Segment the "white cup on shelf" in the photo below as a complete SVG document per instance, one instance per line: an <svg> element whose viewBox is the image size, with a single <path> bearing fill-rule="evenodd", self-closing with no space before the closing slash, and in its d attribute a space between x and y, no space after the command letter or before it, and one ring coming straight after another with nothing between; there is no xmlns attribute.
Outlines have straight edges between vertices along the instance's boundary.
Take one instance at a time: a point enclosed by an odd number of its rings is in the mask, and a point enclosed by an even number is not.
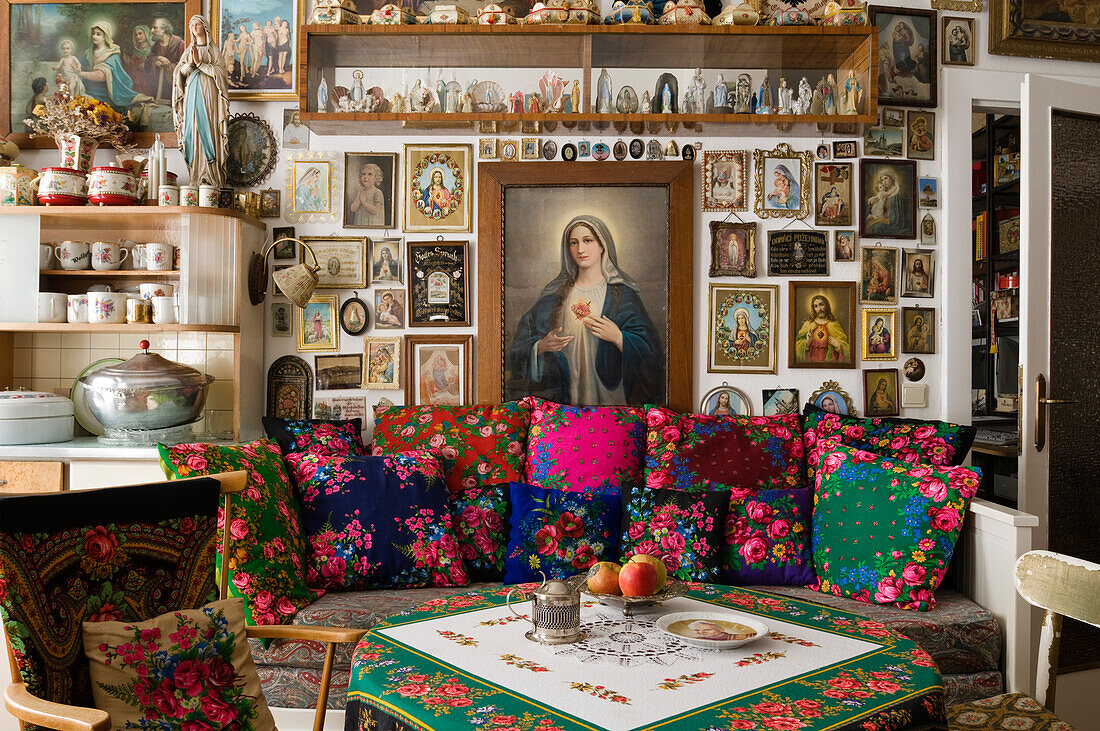
<svg viewBox="0 0 1100 731"><path fill-rule="evenodd" d="M149 271L172 271L174 263L174 246L166 243L150 242L145 244L146 260L146 269Z"/></svg>
<svg viewBox="0 0 1100 731"><path fill-rule="evenodd" d="M92 260L92 268L97 271L107 271L118 270L130 253L121 244L116 242L96 241L91 244Z"/></svg>
<svg viewBox="0 0 1100 731"><path fill-rule="evenodd" d="M39 266L39 270L47 270L51 268L54 257L53 247L48 245L40 245L39 250L40 251Z"/></svg>
<svg viewBox="0 0 1100 731"><path fill-rule="evenodd" d="M93 324L118 324L125 323L127 295L121 292L105 291L88 291L88 321Z"/></svg>
<svg viewBox="0 0 1100 731"><path fill-rule="evenodd" d="M91 267L91 251L88 243L79 241L64 241L54 248L54 253L63 270L85 270Z"/></svg>
<svg viewBox="0 0 1100 731"><path fill-rule="evenodd" d="M68 296L63 293L42 292L38 294L38 313L37 322L61 323L67 321L67 304Z"/></svg>
<svg viewBox="0 0 1100 731"><path fill-rule="evenodd" d="M155 324L175 324L178 320L176 309L176 298L173 296L156 296L151 298L153 310L152 318Z"/></svg>
<svg viewBox="0 0 1100 731"><path fill-rule="evenodd" d="M78 294L68 295L67 302L67 321L70 323L88 323L88 295L86 294Z"/></svg>

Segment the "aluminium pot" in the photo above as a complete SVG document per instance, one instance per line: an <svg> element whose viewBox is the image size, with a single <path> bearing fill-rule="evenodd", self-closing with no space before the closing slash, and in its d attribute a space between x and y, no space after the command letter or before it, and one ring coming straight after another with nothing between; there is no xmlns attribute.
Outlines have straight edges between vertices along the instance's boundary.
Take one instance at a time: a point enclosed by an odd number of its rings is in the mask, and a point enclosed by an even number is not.
<svg viewBox="0 0 1100 731"><path fill-rule="evenodd" d="M80 382L85 386L87 403L94 416L107 428L156 430L188 424L198 420L202 415L212 377L188 366L168 360L157 354L148 352L149 342L144 340L140 342L143 352L120 364L100 369L81 378Z"/></svg>

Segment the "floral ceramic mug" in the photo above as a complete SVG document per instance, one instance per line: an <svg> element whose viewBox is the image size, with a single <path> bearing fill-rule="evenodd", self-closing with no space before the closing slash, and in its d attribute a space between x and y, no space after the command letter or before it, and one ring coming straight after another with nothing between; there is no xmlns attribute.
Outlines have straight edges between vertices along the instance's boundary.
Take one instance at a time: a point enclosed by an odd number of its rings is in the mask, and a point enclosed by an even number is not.
<svg viewBox="0 0 1100 731"><path fill-rule="evenodd" d="M150 242L145 245L146 257L146 269L150 271L169 271L173 270L174 257L174 249L173 245L165 243Z"/></svg>
<svg viewBox="0 0 1100 731"><path fill-rule="evenodd" d="M127 296L123 293L107 291L103 292L97 291L88 293L88 321L93 324L117 324L125 322Z"/></svg>
<svg viewBox="0 0 1100 731"><path fill-rule="evenodd" d="M55 255L62 268L66 270L80 270L89 269L91 262L91 253L89 243L77 241L64 241L54 249Z"/></svg>
<svg viewBox="0 0 1100 731"><path fill-rule="evenodd" d="M94 270L101 271L117 270L130 254L120 243L98 241L91 244L91 265Z"/></svg>

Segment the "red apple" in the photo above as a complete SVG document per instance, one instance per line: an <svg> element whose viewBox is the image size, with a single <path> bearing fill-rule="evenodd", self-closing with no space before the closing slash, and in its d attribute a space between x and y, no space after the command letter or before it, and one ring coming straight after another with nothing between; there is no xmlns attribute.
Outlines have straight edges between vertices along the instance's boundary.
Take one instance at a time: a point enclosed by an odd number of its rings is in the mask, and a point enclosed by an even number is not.
<svg viewBox="0 0 1100 731"><path fill-rule="evenodd" d="M654 595L658 589L658 575L653 565L646 561L636 561L632 559L623 566L619 574L619 583L623 596L644 597Z"/></svg>
<svg viewBox="0 0 1100 731"><path fill-rule="evenodd" d="M629 560L635 562L642 561L650 563L654 568L657 574L657 584L656 591L660 591L665 585L667 581L667 570L665 565L662 560L655 556L647 554L637 554Z"/></svg>
<svg viewBox="0 0 1100 731"><path fill-rule="evenodd" d="M619 580L620 566L614 562L601 561L593 568L593 572L587 580L587 584L589 591L600 594L621 595Z"/></svg>

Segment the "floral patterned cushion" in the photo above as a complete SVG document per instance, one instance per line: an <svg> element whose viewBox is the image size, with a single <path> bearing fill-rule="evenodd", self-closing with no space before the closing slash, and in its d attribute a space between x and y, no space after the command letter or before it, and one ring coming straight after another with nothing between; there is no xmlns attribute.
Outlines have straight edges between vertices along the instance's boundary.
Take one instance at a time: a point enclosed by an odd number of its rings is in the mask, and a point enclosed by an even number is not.
<svg viewBox="0 0 1100 731"><path fill-rule="evenodd" d="M522 401L530 411L531 419L527 445L527 483L571 491L623 492L623 487L639 483L642 479L645 439L644 411L640 408L620 406L579 406L563 405L530 396Z"/></svg>
<svg viewBox="0 0 1100 731"><path fill-rule="evenodd" d="M790 584L805 585L815 581L811 551L811 524L813 491L805 489L790 490L732 491L725 523L725 550L722 564L725 571L724 583L736 585L758 584L781 585Z"/></svg>
<svg viewBox="0 0 1100 731"><path fill-rule="evenodd" d="M601 560L616 560L618 552L618 539L621 504L619 496L608 493L587 493L569 492L514 482L510 486L512 508L511 529L505 566L504 583L509 584L541 580L540 571L548 578L563 579L587 569Z"/></svg>
<svg viewBox="0 0 1100 731"><path fill-rule="evenodd" d="M274 731L276 726L265 699L245 635L245 612L241 599L225 599L197 609L167 613L143 622L85 622L83 629L84 652L89 661L95 706L110 713L113 728L230 729Z"/></svg>
<svg viewBox="0 0 1100 731"><path fill-rule="evenodd" d="M487 484L524 480L524 454L528 429L528 413L517 401L502 404L467 406L394 406L376 413L373 455L421 449L430 451L441 458L446 476L446 484L451 491Z"/></svg>
<svg viewBox="0 0 1100 731"><path fill-rule="evenodd" d="M800 422L798 415L756 417L679 414L663 407L647 407L646 467L645 476L647 488L672 488L691 491L711 489L711 483L738 488L767 489L802 487L803 449Z"/></svg>
<svg viewBox="0 0 1100 731"><path fill-rule="evenodd" d="M510 507L508 485L502 484L471 488L452 494L450 502L455 534L460 546L460 553L472 581L498 581L503 578L509 534Z"/></svg>
<svg viewBox="0 0 1100 731"><path fill-rule="evenodd" d="M680 580L718 582L722 555L724 521L729 502L729 493L721 490L702 493L676 490L643 488L633 492L624 508L623 516L622 557L628 558L636 554L649 554L660 558L668 570L669 576Z"/></svg>
<svg viewBox="0 0 1100 731"><path fill-rule="evenodd" d="M928 421L894 418L862 418L832 414L808 403L804 411L803 438L807 460L808 484L812 486L821 456L841 446L863 449L910 463L923 463L938 466L960 465L971 448L976 431L974 427L939 421Z"/></svg>
<svg viewBox="0 0 1100 731"><path fill-rule="evenodd" d="M823 456L819 472L813 517L813 553L818 583L811 588L865 602L890 604L899 608L925 611L935 606L934 590L939 586L953 553L970 499L976 494L981 472L973 468L917 465L858 449L842 448Z"/></svg>
<svg viewBox="0 0 1100 731"><path fill-rule="evenodd" d="M440 465L430 453L419 451L377 457L363 456L323 456L307 453L291 453L286 459L295 476L303 506L303 524L312 548L307 575L308 584L329 590L465 585L468 579L454 532Z"/></svg>
<svg viewBox="0 0 1100 731"><path fill-rule="evenodd" d="M298 501L295 497L278 447L266 439L245 444L235 445L183 444L170 447L158 445L162 467L169 478L186 478L240 470L249 471L245 489L231 500L229 579L229 595L244 598L246 618L251 625L289 624L295 613L315 600L321 594L306 584L305 561L309 551L301 526ZM219 545L217 567L221 572L223 563ZM219 508L219 528L225 519Z"/></svg>
<svg viewBox="0 0 1100 731"><path fill-rule="evenodd" d="M306 419L292 420L273 417L263 417L262 423L268 438L277 442L284 455L294 452L309 452L321 455L364 455L367 451L362 441L362 420L358 418L341 421L311 420Z"/></svg>

